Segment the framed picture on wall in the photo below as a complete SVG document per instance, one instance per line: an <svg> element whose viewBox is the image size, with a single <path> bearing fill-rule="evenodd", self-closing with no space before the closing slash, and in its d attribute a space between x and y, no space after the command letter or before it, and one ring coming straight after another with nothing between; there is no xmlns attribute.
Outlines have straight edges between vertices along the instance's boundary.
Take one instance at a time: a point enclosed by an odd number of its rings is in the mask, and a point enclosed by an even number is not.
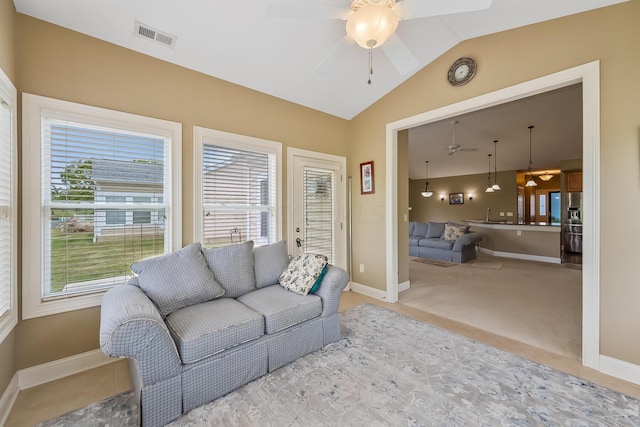
<svg viewBox="0 0 640 427"><path fill-rule="evenodd" d="M464 193L449 193L449 204L451 205L464 204Z"/></svg>
<svg viewBox="0 0 640 427"><path fill-rule="evenodd" d="M361 187L361 194L375 194L374 171L374 162L372 161L360 163Z"/></svg>

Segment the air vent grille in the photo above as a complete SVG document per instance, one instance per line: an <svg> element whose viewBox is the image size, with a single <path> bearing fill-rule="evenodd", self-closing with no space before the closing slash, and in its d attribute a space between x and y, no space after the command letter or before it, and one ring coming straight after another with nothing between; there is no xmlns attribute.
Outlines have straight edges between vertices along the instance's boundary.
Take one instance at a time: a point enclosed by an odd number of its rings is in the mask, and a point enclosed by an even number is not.
<svg viewBox="0 0 640 427"><path fill-rule="evenodd" d="M134 34L141 37L152 40L169 47L173 48L175 45L177 37L168 33L162 32L147 25L136 21L135 24Z"/></svg>

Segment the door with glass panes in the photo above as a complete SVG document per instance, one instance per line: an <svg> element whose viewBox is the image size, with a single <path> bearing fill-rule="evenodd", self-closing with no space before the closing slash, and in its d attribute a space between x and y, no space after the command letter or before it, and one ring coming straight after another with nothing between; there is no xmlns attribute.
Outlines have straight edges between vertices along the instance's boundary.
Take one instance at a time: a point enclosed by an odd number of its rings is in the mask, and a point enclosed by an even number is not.
<svg viewBox="0 0 640 427"><path fill-rule="evenodd" d="M302 253L316 253L326 255L330 264L337 265L344 268L346 264L346 225L344 219L345 213L343 171L347 161L342 157L326 155L300 150L291 149L288 165L289 169L289 182L290 188L289 192L290 222L288 239L290 255L296 256Z"/></svg>

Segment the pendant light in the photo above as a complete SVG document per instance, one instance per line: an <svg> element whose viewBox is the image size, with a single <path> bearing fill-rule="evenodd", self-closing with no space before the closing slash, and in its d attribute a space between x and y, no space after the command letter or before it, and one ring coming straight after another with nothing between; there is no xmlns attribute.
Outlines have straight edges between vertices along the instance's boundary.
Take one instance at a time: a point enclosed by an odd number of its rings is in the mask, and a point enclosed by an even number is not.
<svg viewBox="0 0 640 427"><path fill-rule="evenodd" d="M423 197L428 198L432 196L434 194L433 191L429 191L428 186L428 165L429 161L425 161L426 167L425 165L426 173L426 179L425 192L424 190L421 194Z"/></svg>
<svg viewBox="0 0 640 427"><path fill-rule="evenodd" d="M529 165L528 170L530 178L525 185L527 187L533 187L537 186L537 184L534 179L534 177L532 173L532 130L534 126L530 125L529 127L528 125L529 133L529 147L530 145Z"/></svg>
<svg viewBox="0 0 640 427"><path fill-rule="evenodd" d="M488 154L489 163L488 174L488 186L484 192L491 193L495 191L493 188L491 181L491 154Z"/></svg>
<svg viewBox="0 0 640 427"><path fill-rule="evenodd" d="M494 140L494 183L492 187L493 190L496 191L501 190L501 187L498 185L497 180L497 146L498 140Z"/></svg>
<svg viewBox="0 0 640 427"><path fill-rule="evenodd" d="M547 170L544 174L537 176L543 181L548 181L552 179L554 175L549 173Z"/></svg>

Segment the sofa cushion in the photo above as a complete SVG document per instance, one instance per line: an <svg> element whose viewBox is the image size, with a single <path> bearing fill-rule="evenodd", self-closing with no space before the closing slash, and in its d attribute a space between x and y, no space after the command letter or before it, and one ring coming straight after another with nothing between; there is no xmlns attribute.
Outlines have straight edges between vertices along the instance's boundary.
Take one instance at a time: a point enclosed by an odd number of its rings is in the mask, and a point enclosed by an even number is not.
<svg viewBox="0 0 640 427"><path fill-rule="evenodd" d="M419 241L418 246L430 248L449 250L451 250L455 242L451 240L445 240L438 238L426 238Z"/></svg>
<svg viewBox="0 0 640 427"><path fill-rule="evenodd" d="M416 222L413 231L412 236L420 237L424 237L427 235L428 229L428 224L426 223L420 222Z"/></svg>
<svg viewBox="0 0 640 427"><path fill-rule="evenodd" d="M224 297L232 298L236 298L246 293L256 289L256 280L254 270L253 241L248 241L241 244L227 246L216 248L204 249L203 253L210 269L213 273L216 280L225 290Z"/></svg>
<svg viewBox="0 0 640 427"><path fill-rule="evenodd" d="M418 246L418 242L423 238L421 237L415 237L411 236L410 238L409 236L409 246Z"/></svg>
<svg viewBox="0 0 640 427"><path fill-rule="evenodd" d="M301 254L291 261L280 277L280 284L287 290L303 295L307 295L316 282L326 265L328 260L326 256L318 254Z"/></svg>
<svg viewBox="0 0 640 427"><path fill-rule="evenodd" d="M465 234L466 227L464 226L456 226L448 224L445 225L445 230L443 235L443 239L445 240L454 241L459 237Z"/></svg>
<svg viewBox="0 0 640 427"><path fill-rule="evenodd" d="M157 306L162 315L166 316L184 307L211 300L223 295L225 291L215 279L213 274L208 268L199 243L193 243L175 252L141 261L131 264L131 270L138 275L138 285Z"/></svg>
<svg viewBox="0 0 640 427"><path fill-rule="evenodd" d="M425 236L425 237L430 238L439 238L443 235L445 228L445 223L433 222L429 222L428 225L428 232Z"/></svg>
<svg viewBox="0 0 640 427"><path fill-rule="evenodd" d="M460 224L450 221L447 223L452 226L459 227L463 227L464 229L464 233L468 233L470 229L470 225L468 224Z"/></svg>
<svg viewBox="0 0 640 427"><path fill-rule="evenodd" d="M410 237L411 235L412 237L415 226L415 222L410 220L408 228L408 233Z"/></svg>
<svg viewBox="0 0 640 427"><path fill-rule="evenodd" d="M320 297L315 295L300 295L296 293L290 292L280 286L269 286L244 295L237 300L264 316L265 322L265 330L267 334L272 334L320 315L322 311L322 302Z"/></svg>
<svg viewBox="0 0 640 427"><path fill-rule="evenodd" d="M280 276L289 264L289 259L286 242L285 240L264 246L253 248L254 258L254 265L256 284L257 288L273 285L278 283Z"/></svg>
<svg viewBox="0 0 640 427"><path fill-rule="evenodd" d="M169 315L166 320L167 325L176 343L177 348L183 363L192 363L230 348L257 338L264 334L264 317L248 307L233 299L227 298L221 298L215 300L183 308Z"/></svg>

